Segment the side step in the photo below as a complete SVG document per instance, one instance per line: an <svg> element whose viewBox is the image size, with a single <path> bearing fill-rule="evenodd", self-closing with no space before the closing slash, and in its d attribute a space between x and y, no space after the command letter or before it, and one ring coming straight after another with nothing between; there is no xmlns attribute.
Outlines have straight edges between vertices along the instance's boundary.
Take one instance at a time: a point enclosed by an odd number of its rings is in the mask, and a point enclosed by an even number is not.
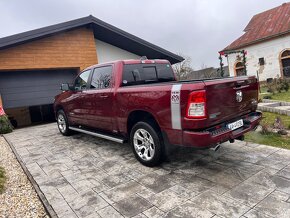
<svg viewBox="0 0 290 218"><path fill-rule="evenodd" d="M102 133L99 133L95 132L82 129L74 127L69 127L70 130L71 128L71 130L83 133L94 136L109 140L119 143L124 143L125 141L124 139L109 135L106 135Z"/></svg>

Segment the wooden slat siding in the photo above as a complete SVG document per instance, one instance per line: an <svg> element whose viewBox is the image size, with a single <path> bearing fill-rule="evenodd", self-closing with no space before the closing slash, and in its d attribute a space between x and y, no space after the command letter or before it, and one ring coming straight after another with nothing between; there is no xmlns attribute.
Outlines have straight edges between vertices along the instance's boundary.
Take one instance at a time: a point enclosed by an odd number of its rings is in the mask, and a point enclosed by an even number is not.
<svg viewBox="0 0 290 218"><path fill-rule="evenodd" d="M93 31L86 28L80 28L70 31L61 33L41 39L6 49L0 51L0 70L19 70L42 69L77 68L81 70L93 64L97 64L98 60L97 61L96 46Z"/></svg>

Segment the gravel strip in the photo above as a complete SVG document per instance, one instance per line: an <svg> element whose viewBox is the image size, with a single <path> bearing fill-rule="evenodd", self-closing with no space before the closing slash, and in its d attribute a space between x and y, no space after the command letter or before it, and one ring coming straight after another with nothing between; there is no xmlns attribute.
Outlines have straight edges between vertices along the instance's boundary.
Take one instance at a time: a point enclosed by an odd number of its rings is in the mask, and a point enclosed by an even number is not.
<svg viewBox="0 0 290 218"><path fill-rule="evenodd" d="M0 137L0 165L5 169L7 178L4 191L0 196L0 217L49 217L46 212L42 204L30 182L25 174L22 169L11 149L7 143L1 135Z"/></svg>

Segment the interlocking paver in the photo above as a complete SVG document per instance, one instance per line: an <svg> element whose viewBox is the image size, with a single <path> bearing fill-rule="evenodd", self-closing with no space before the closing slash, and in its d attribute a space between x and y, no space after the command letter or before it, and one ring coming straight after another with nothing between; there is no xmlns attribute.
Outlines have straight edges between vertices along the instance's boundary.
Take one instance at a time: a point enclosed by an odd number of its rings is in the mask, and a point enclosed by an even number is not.
<svg viewBox="0 0 290 218"><path fill-rule="evenodd" d="M98 214L103 218L109 218L107 217L114 218L121 218L125 216L123 216L111 206L108 206L98 211Z"/></svg>
<svg viewBox="0 0 290 218"><path fill-rule="evenodd" d="M211 212L204 208L199 206L199 205L192 202L187 202L184 204L180 205L171 211L167 213L165 217L167 218L190 217L209 218L213 217L214 215L215 214Z"/></svg>
<svg viewBox="0 0 290 218"><path fill-rule="evenodd" d="M155 173L150 173L137 180L140 184L151 190L156 193L158 193L175 185L175 183L171 181L165 176L161 176Z"/></svg>
<svg viewBox="0 0 290 218"><path fill-rule="evenodd" d="M289 194L286 194L282 192L276 191L274 191L269 195L261 202L253 209L255 209L260 212L268 215L274 217L285 218L289 218L290 216L290 203L287 202L288 197L289 199Z"/></svg>
<svg viewBox="0 0 290 218"><path fill-rule="evenodd" d="M5 136L11 143L31 174L46 198L59 217L151 217L277 217L290 217L290 151L273 147L238 141L234 143L224 143L217 153L206 150L193 150L189 148L179 148L171 158L169 162L165 162L159 167L149 168L142 165L135 159L131 147L127 144L120 144L82 134L76 134L66 138L60 135L55 124L48 124L16 130Z"/></svg>
<svg viewBox="0 0 290 218"><path fill-rule="evenodd" d="M224 196L234 199L237 201L250 207L252 207L254 206L262 200L269 194L273 191L273 189L256 184L246 182L240 184L233 189L224 194Z"/></svg>
<svg viewBox="0 0 290 218"><path fill-rule="evenodd" d="M130 217L135 216L153 206L149 202L142 198L137 195L133 195L129 197L117 202L113 204L113 207L122 214L127 217Z"/></svg>
<svg viewBox="0 0 290 218"><path fill-rule="evenodd" d="M188 199L186 197L182 197L173 191L169 189L167 189L163 191L152 196L146 199L149 201L149 202L156 206L163 211L167 212L168 211L181 204Z"/></svg>
<svg viewBox="0 0 290 218"><path fill-rule="evenodd" d="M152 207L142 213L145 214L146 217L155 218L157 218L164 217L165 213L156 207L154 206Z"/></svg>
<svg viewBox="0 0 290 218"><path fill-rule="evenodd" d="M235 201L233 199L227 198L221 195L219 195L210 191L207 191L202 194L192 199L192 202L201 207L206 209L215 214L219 215L223 217L240 217L250 209L250 207L246 206Z"/></svg>

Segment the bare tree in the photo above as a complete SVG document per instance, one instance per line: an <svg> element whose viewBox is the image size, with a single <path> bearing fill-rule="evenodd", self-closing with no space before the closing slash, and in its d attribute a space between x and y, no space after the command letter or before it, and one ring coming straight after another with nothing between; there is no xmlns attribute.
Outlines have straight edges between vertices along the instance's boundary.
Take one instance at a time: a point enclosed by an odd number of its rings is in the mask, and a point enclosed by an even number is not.
<svg viewBox="0 0 290 218"><path fill-rule="evenodd" d="M191 65L191 59L190 57L179 53L178 55L183 57L184 59L185 60L181 62L173 65L173 70L174 70L178 80L183 80L188 79L189 74L193 71L193 69Z"/></svg>

